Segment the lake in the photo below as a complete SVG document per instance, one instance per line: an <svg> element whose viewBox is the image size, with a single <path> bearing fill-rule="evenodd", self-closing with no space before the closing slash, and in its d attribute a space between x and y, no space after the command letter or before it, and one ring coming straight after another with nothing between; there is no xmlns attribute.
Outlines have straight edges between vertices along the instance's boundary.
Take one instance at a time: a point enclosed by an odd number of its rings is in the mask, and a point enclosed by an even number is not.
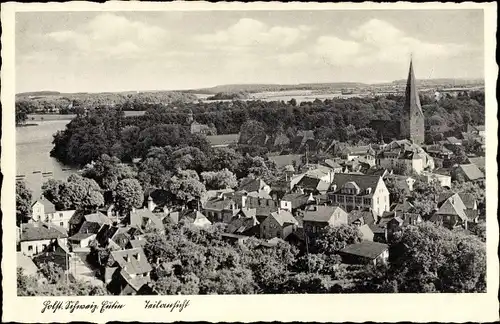
<svg viewBox="0 0 500 324"><path fill-rule="evenodd" d="M16 127L16 175L25 175L24 179L29 189L33 190L33 200L41 195L41 187L44 182L51 178L64 180L71 174L77 170L69 170L55 159L50 156L50 152L53 146L52 142L54 133L64 129L69 120L53 120L49 121L37 121L38 126ZM49 176L42 174L52 172Z"/></svg>

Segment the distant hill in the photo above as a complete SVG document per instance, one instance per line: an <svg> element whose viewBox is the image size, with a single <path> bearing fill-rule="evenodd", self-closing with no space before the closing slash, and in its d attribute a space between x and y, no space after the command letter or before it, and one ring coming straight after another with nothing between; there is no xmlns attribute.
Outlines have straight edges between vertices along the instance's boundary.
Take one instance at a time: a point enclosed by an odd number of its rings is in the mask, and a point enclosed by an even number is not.
<svg viewBox="0 0 500 324"><path fill-rule="evenodd" d="M420 85L427 86L450 85L450 86L469 85L484 85L484 79L464 79L442 78L438 79L416 79L416 83ZM392 84L401 85L406 84L407 80L405 79L399 79L401 80L396 80L392 82Z"/></svg>
<svg viewBox="0 0 500 324"><path fill-rule="evenodd" d="M61 93L56 91L36 91L32 92L25 92L16 94L16 96L48 96L61 95Z"/></svg>
<svg viewBox="0 0 500 324"><path fill-rule="evenodd" d="M236 84L220 85L209 88L187 90L185 92L210 94L225 93L245 92L249 93L294 90L311 90L334 89L353 88L366 86L366 84L354 82L340 82L338 83L312 83L290 84Z"/></svg>

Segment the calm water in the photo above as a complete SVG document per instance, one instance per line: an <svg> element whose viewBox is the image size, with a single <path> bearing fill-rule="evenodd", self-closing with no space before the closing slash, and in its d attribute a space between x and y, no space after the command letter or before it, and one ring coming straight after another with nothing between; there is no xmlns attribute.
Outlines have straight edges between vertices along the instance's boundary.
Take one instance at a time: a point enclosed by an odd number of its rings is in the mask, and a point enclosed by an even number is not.
<svg viewBox="0 0 500 324"><path fill-rule="evenodd" d="M16 164L17 170L16 175L25 175L24 179L27 185L33 192L34 199L40 195L42 183L51 178L65 180L74 170L63 171L68 167L63 166L56 160L50 156L50 151L52 147L53 134L60 130L64 129L69 120L53 120L51 121L37 121L38 126L20 127L16 128ZM53 172L48 176L43 175L44 172ZM37 171L41 173L32 173Z"/></svg>

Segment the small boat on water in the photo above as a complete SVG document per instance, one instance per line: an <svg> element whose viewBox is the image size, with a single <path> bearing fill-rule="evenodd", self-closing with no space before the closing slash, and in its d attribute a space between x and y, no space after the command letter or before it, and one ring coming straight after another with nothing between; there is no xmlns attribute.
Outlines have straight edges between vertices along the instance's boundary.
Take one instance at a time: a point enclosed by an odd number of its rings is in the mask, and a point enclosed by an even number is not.
<svg viewBox="0 0 500 324"><path fill-rule="evenodd" d="M16 178L23 178L26 176L24 175L16 175Z"/></svg>
<svg viewBox="0 0 500 324"><path fill-rule="evenodd" d="M34 174L41 173L41 171L33 171L32 173Z"/></svg>

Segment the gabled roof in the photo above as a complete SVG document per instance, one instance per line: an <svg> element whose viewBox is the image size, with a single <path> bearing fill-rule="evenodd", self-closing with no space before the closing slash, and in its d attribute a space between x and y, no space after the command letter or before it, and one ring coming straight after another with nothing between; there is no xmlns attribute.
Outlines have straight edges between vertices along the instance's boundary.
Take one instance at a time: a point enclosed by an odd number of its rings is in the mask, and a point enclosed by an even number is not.
<svg viewBox="0 0 500 324"><path fill-rule="evenodd" d="M68 237L66 230L58 226L48 223L35 222L33 223L29 223L21 224L21 236L20 241L28 241L49 240Z"/></svg>
<svg viewBox="0 0 500 324"><path fill-rule="evenodd" d="M391 211L402 212L409 212L414 206L408 201L406 200L402 203L395 204L391 206Z"/></svg>
<svg viewBox="0 0 500 324"><path fill-rule="evenodd" d="M181 220L184 219L192 223L196 222L201 220L210 223L210 221L200 212L196 210L188 210L181 213L180 214L180 218Z"/></svg>
<svg viewBox="0 0 500 324"><path fill-rule="evenodd" d="M309 200L310 196L311 195L299 193L291 193L284 196L283 196L281 200L283 201L287 201L291 202L291 208L294 209L301 207L307 204Z"/></svg>
<svg viewBox="0 0 500 324"><path fill-rule="evenodd" d="M365 145L363 146L351 146L345 147L342 151L342 152L350 154L359 155L374 154L374 150L372 149L371 145Z"/></svg>
<svg viewBox="0 0 500 324"><path fill-rule="evenodd" d="M475 165L479 168L485 168L485 157L469 157L468 159L470 163Z"/></svg>
<svg viewBox="0 0 500 324"><path fill-rule="evenodd" d="M363 218L364 225L365 224L372 224L375 222L376 218L373 211L367 210L355 210L355 209L348 213L348 224L351 224L357 220Z"/></svg>
<svg viewBox="0 0 500 324"><path fill-rule="evenodd" d="M84 222L77 233L86 234L97 234L99 231L102 225L100 223L85 221Z"/></svg>
<svg viewBox="0 0 500 324"><path fill-rule="evenodd" d="M350 182L354 182L359 187L361 191L360 195L366 195L365 191L370 187L373 195L377 187L378 183L381 178L380 176L372 175L350 174L339 173L334 175L332 185L337 185L336 191L340 190L346 183Z"/></svg>
<svg viewBox="0 0 500 324"><path fill-rule="evenodd" d="M136 209L130 213L130 225L136 227L141 228L147 224L149 224L155 228L161 231L164 229L164 226L161 219L153 213L153 212L146 208Z"/></svg>
<svg viewBox="0 0 500 324"><path fill-rule="evenodd" d="M330 186L329 183L326 182L317 178L314 178L310 176L306 175L297 183L297 187L298 186L304 189L312 190L316 190L321 192L324 191L326 192Z"/></svg>
<svg viewBox="0 0 500 324"><path fill-rule="evenodd" d="M467 180L472 181L485 178L484 174L479 169L475 164L463 164L458 166L459 170L461 170L466 178Z"/></svg>
<svg viewBox="0 0 500 324"><path fill-rule="evenodd" d="M245 178L247 179L243 179L237 190L238 191L246 191L247 193L255 191L259 192L258 191L265 188L267 185L262 179L258 178L257 179L251 178Z"/></svg>
<svg viewBox="0 0 500 324"><path fill-rule="evenodd" d="M475 199L474 195L467 193L461 193L463 192L459 193L458 194L466 207L468 209L474 209L475 205L477 202L476 197Z"/></svg>
<svg viewBox="0 0 500 324"><path fill-rule="evenodd" d="M388 250L388 245L382 243L367 241L362 241L362 242L350 245L339 251L344 254L348 254L366 258L374 259L381 255L384 251Z"/></svg>
<svg viewBox="0 0 500 324"><path fill-rule="evenodd" d="M304 214L303 221L320 222L329 222L332 217L337 213L347 213L343 209L337 206L321 206L313 205L315 206L310 206L305 210Z"/></svg>
<svg viewBox="0 0 500 324"><path fill-rule="evenodd" d="M84 221L97 223L102 225L105 224L112 224L112 221L104 214L100 212L95 212L97 213L94 213L83 215L82 220ZM79 222L77 222L73 224L78 224L81 222L77 221ZM69 221L72 222L73 218L72 216L72 219ZM76 215L77 213L73 214Z"/></svg>
<svg viewBox="0 0 500 324"><path fill-rule="evenodd" d="M298 222L293 216L290 212L283 210L277 210L279 211L272 212L269 217L272 217L282 226L286 224L293 224L298 225Z"/></svg>
<svg viewBox="0 0 500 324"><path fill-rule="evenodd" d="M258 190L260 191L255 191L248 193L248 196L251 197L259 198L264 199L268 199L272 200L272 198L267 192L263 190Z"/></svg>
<svg viewBox="0 0 500 324"><path fill-rule="evenodd" d="M246 208L241 208L238 212L238 214L242 215L244 217L251 218L256 216L257 212L256 208L250 208L244 207Z"/></svg>
<svg viewBox="0 0 500 324"><path fill-rule="evenodd" d="M77 233L72 236L68 238L69 240L74 241L81 241L97 234L93 233Z"/></svg>
<svg viewBox="0 0 500 324"><path fill-rule="evenodd" d="M232 234L236 234L241 235L247 232L248 231L253 229L260 224L258 220L257 220L255 216L251 217L235 217L231 220L226 229L226 232Z"/></svg>
<svg viewBox="0 0 500 324"><path fill-rule="evenodd" d="M43 196L41 198L32 203L31 207L33 207L37 202L43 205L44 207L44 213L47 214L51 213L55 213L56 211L54 204L47 199Z"/></svg>
<svg viewBox="0 0 500 324"><path fill-rule="evenodd" d="M26 275L36 275L38 271L38 269L36 265L32 260L32 259L27 256L25 256L22 252L18 252L16 253L17 261L17 268L21 268L23 270L23 274Z"/></svg>
<svg viewBox="0 0 500 324"><path fill-rule="evenodd" d="M225 198L214 198L207 201L204 206L204 209L207 209L219 211L226 210L230 210L235 203L232 199L228 198L224 199Z"/></svg>
<svg viewBox="0 0 500 324"><path fill-rule="evenodd" d="M324 162L325 165L333 169L343 168L342 167L338 162L337 162L331 159L326 159Z"/></svg>
<svg viewBox="0 0 500 324"><path fill-rule="evenodd" d="M149 264L142 248L135 248L131 249L115 251L111 251L110 253L113 258L120 268L130 275L134 275L146 273L152 270L151 264Z"/></svg>
<svg viewBox="0 0 500 324"><path fill-rule="evenodd" d="M365 224L359 227L359 231L362 235L362 239L365 240L372 240L374 235L374 232L373 232L368 224Z"/></svg>

